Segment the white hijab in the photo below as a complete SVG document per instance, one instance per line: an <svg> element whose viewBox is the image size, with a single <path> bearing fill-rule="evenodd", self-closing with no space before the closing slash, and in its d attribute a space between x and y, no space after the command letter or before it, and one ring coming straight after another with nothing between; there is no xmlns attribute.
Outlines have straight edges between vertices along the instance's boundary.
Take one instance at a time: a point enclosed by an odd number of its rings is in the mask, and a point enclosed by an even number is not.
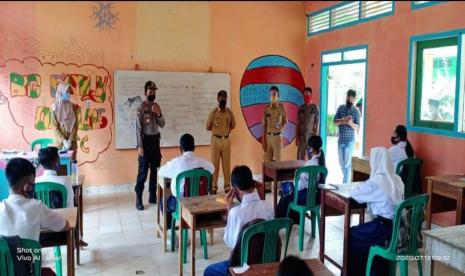
<svg viewBox="0 0 465 276"><path fill-rule="evenodd" d="M388 197L395 205L403 200L404 190L404 184L402 180L395 172L392 160L389 152L387 148L381 147L376 147L371 149L370 158L370 163L371 169L370 180L376 184Z"/></svg>
<svg viewBox="0 0 465 276"><path fill-rule="evenodd" d="M67 91L69 87L69 83L59 83L57 86L54 105L53 103L52 107L52 111L53 111L58 124L59 124L60 128L67 132L67 133L71 133L73 129L76 122L76 117L73 108L73 104L69 101L64 101L62 98Z"/></svg>

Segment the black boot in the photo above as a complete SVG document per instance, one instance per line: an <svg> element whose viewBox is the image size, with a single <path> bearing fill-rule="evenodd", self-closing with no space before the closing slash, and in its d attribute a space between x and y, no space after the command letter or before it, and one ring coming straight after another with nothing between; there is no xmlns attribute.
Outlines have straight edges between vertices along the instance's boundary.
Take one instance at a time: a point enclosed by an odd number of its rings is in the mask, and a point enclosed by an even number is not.
<svg viewBox="0 0 465 276"><path fill-rule="evenodd" d="M142 196L140 195L138 195L136 199L136 206L137 210L142 211L140 210L144 210L144 207L142 201Z"/></svg>
<svg viewBox="0 0 465 276"><path fill-rule="evenodd" d="M156 204L157 202L156 194L151 192L149 194L149 198L148 202L151 204Z"/></svg>

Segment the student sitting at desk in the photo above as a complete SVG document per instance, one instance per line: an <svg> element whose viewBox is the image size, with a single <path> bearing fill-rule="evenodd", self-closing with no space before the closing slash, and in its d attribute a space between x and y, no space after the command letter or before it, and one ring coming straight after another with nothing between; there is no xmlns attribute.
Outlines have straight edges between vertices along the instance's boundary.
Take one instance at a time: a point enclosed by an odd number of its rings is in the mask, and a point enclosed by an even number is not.
<svg viewBox="0 0 465 276"><path fill-rule="evenodd" d="M414 152L413 148L407 138L407 132L406 127L402 125L398 125L395 129L392 138L391 136L391 141L393 145L389 149L392 159L394 165L394 169L396 169L398 163L408 158L414 158Z"/></svg>
<svg viewBox="0 0 465 276"><path fill-rule="evenodd" d="M320 136L315 135L308 138L308 156L309 160L305 162L304 166L325 166L325 158L323 150L321 149L322 145L322 140ZM293 184L298 186L298 205L305 205L306 203L308 180L309 177L308 173L302 173L299 178L298 184ZM277 207L277 217L286 217L287 213L288 207L293 200L293 194L285 195L281 197ZM320 191L317 187L316 204L319 205L320 203ZM322 184L325 183L325 178L321 174L318 180L318 184ZM295 212L291 212L291 217L296 224L299 221L297 216L292 216Z"/></svg>
<svg viewBox="0 0 465 276"><path fill-rule="evenodd" d="M389 151L383 147L371 148L370 157L371 174L368 180L352 189L351 193L351 197L359 203L367 203L368 211L375 219L372 221L355 226L350 228L349 275L364 275L366 267L370 247L376 245L383 246L390 240L392 232L392 221L396 206L402 201L404 192L404 185L400 177L395 174ZM377 268L376 261L381 261L375 259L374 272ZM382 271L377 271L376 275L381 275Z"/></svg>
<svg viewBox="0 0 465 276"><path fill-rule="evenodd" d="M176 157L160 167L158 174L163 177L170 178L171 180L171 185L170 187L171 193L174 197L178 197L176 190L176 179L177 175L185 171L198 168L202 168L207 170L211 173L215 172L213 164L209 161L200 157L196 156L194 152L195 148L194 137L191 135L186 133L180 137L180 150L182 155ZM171 219L171 213L176 211L167 207L167 215L168 227L170 227ZM184 190L184 180L181 180L180 188L181 194ZM182 194L178 196L182 197ZM172 239L168 239L169 242Z"/></svg>
<svg viewBox="0 0 465 276"><path fill-rule="evenodd" d="M67 199L60 199L68 201L66 207L74 207L74 192L71 183L63 181L63 178L58 177L57 174L56 169L59 163L59 159L58 148L54 147L41 148L38 155L39 160L39 164L45 169L43 175L36 178L36 183L43 182L54 182L65 186L67 190ZM61 206L57 206L57 208L61 208Z"/></svg>
<svg viewBox="0 0 465 276"><path fill-rule="evenodd" d="M10 186L10 193L8 198L0 202L0 235L5 236L18 236L23 239L29 239L39 241L39 238L41 229L48 229L54 231L59 231L68 228L68 223L64 218L50 209L39 201L33 198L34 191L35 169L31 162L22 158L14 158L8 162L5 170L6 176ZM51 260L53 255L45 254L47 257L43 253L42 262L46 259Z"/></svg>
<svg viewBox="0 0 465 276"><path fill-rule="evenodd" d="M273 209L269 203L263 200L261 200L256 190L251 170L246 166L238 166L233 169L231 176L231 180L232 188L225 196L228 213L227 222L224 233L224 242L229 248L233 249L238 241L239 234L243 226L249 222L256 219L262 219L269 220L274 218ZM220 276L228 275L229 260L209 265L204 272L204 276ZM234 197L238 199L240 203L239 205L233 207L233 203Z"/></svg>

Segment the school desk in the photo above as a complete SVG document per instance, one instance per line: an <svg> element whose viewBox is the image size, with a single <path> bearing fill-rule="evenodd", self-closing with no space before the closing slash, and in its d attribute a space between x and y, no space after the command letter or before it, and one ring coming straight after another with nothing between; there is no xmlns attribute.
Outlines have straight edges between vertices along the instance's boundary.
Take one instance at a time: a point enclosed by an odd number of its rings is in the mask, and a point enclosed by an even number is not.
<svg viewBox="0 0 465 276"><path fill-rule="evenodd" d="M425 231L423 231L425 239L425 254L424 258L425 262L424 271L424 275L429 276L434 274L434 262L438 261L459 271L465 274L465 225L460 225L458 226L454 226Z"/></svg>
<svg viewBox="0 0 465 276"><path fill-rule="evenodd" d="M249 265L248 270L243 273L235 273L234 268L230 267L229 271L232 276L275 276L279 268L280 262L276 262L274 263ZM315 259L306 259L304 260L310 270L314 276L333 276L334 274L322 263L318 259L314 258Z"/></svg>
<svg viewBox="0 0 465 276"><path fill-rule="evenodd" d="M448 175L446 176L430 176L426 177L427 181L427 193L429 194L430 198L427 205L426 222L426 228L430 230L432 220L436 213L441 213L445 211L452 211L446 205L441 202L441 197L449 198L456 201L455 212L455 225L465 224L465 175ZM451 226L435 220L434 223L443 226Z"/></svg>
<svg viewBox="0 0 465 276"><path fill-rule="evenodd" d="M352 181L356 182L361 181L365 181L369 178L371 171L370 163L369 161L369 157L367 156L364 156L360 157L352 157Z"/></svg>
<svg viewBox="0 0 465 276"><path fill-rule="evenodd" d="M190 255L191 275L195 276L195 234L198 229L211 229L223 227L226 225L226 221L227 209L225 204L221 202L218 198L224 198L224 195L205 195L207 196L189 197L180 199L180 211L181 217L179 227L179 275L183 275L183 261L181 248L183 247L182 234L182 229L189 228L191 233L190 245L191 249Z"/></svg>
<svg viewBox="0 0 465 276"><path fill-rule="evenodd" d="M349 234L351 222L351 215L355 213L359 214L359 222L360 224L364 222L364 210L367 204L360 204L358 203L350 197L350 192L355 186L360 184L362 182L354 182L338 185L326 185L320 186L321 192L321 210L320 233L320 245L319 258L322 263L325 258L337 267L341 269L341 275L343 276L347 275L349 262L348 264L349 238ZM338 263L335 259L325 254L325 228L326 216L331 215L339 215L344 214L343 243L343 256L342 265ZM338 186L336 190L334 186Z"/></svg>
<svg viewBox="0 0 465 276"><path fill-rule="evenodd" d="M69 224L69 228L58 232L54 232L49 230L45 230L41 231L40 236L40 243L42 247L52 247L66 245L67 247L67 276L75 276L74 251L75 244L78 244L78 240L77 235L74 235L74 231L78 228L76 227L77 219L77 207L71 208L53 209L67 220Z"/></svg>
<svg viewBox="0 0 465 276"><path fill-rule="evenodd" d="M273 197L273 202L274 212L276 215L277 201L278 181L289 180L293 180L294 178L295 171L299 168L303 167L305 163L303 160L291 160L290 161L262 162L262 174L263 186L262 184L260 195L264 195L262 199L264 199L265 192L265 187L264 183L268 181L273 181L272 189Z"/></svg>
<svg viewBox="0 0 465 276"><path fill-rule="evenodd" d="M27 159L32 162L37 168L38 164L38 152L34 151L20 151L18 150L14 152L6 152L4 149L0 154L0 160L3 162L7 163L10 159L19 157ZM73 151L71 150L59 155L60 161L60 165L66 166L67 174L67 175L71 175L71 167ZM40 176L39 172L38 175Z"/></svg>

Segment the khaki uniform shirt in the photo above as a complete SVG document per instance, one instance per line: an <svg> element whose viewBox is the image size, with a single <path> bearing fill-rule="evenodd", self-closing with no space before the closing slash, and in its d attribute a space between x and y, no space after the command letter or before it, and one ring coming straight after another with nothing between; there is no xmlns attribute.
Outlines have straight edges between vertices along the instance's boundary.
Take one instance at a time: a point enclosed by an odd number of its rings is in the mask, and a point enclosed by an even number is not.
<svg viewBox="0 0 465 276"><path fill-rule="evenodd" d="M318 128L319 122L319 111L318 107L314 104L309 105L305 104L299 108L297 115L298 119L298 123L299 137L302 140L306 140L313 135L317 135Z"/></svg>
<svg viewBox="0 0 465 276"><path fill-rule="evenodd" d="M266 133L276 133L281 131L281 130L287 122L287 117L285 109L283 104L279 103L275 104L277 105L271 105L267 107L266 108L264 112L264 117L262 121L262 125L265 126L266 124Z"/></svg>
<svg viewBox="0 0 465 276"><path fill-rule="evenodd" d="M166 124L162 115L158 116L151 110L153 103L147 101L143 101L137 110L136 131L137 143L137 147L142 147L142 134L149 135L155 135L159 133L158 127L162 127Z"/></svg>
<svg viewBox="0 0 465 276"><path fill-rule="evenodd" d="M228 108L222 111L216 108L210 112L206 125L207 129L211 129L213 135L222 136L222 137L230 135L231 130L235 127L236 123L232 111Z"/></svg>

